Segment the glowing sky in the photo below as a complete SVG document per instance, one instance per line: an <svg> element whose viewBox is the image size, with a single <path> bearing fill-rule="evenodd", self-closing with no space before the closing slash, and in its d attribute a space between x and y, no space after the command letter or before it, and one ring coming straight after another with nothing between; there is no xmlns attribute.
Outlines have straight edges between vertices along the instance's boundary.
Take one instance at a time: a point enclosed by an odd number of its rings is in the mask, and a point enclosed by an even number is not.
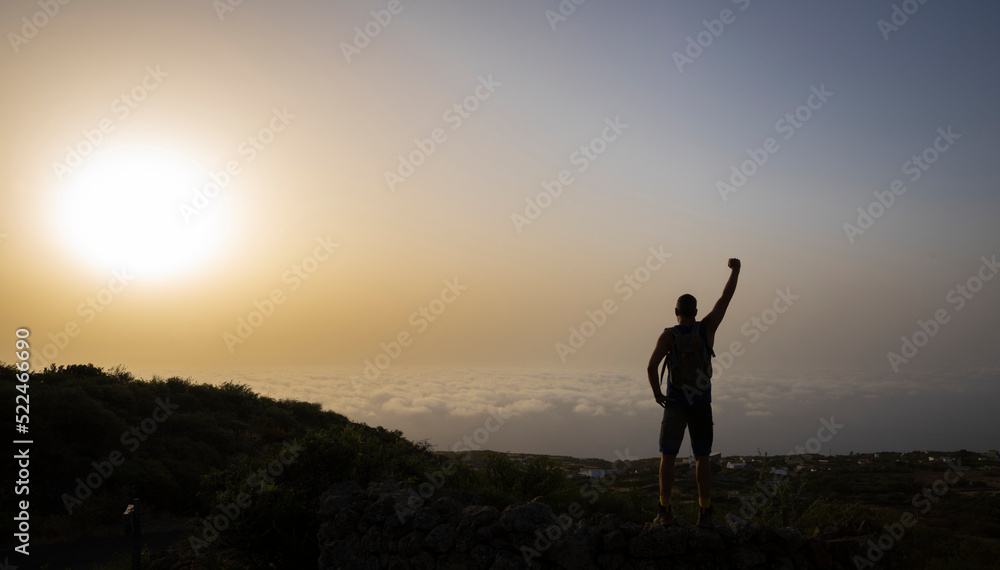
<svg viewBox="0 0 1000 570"><path fill-rule="evenodd" d="M539 426L563 434L608 416L655 427L657 410L643 375L646 361L680 294L691 292L707 313L725 284L729 256L744 260L739 287L716 339L719 355L737 341L744 347L716 382L717 422L770 439L804 440L831 411L855 414L859 448L892 431L885 446L923 448L940 432L942 447L997 447L983 435L983 416L952 406L938 410L936 431L902 427L958 393L985 410L1000 403L1000 279L995 156L1000 147L997 6L987 3L906 2L828 3L746 0L702 2L444 2L435 0L354 2L186 1L158 3L94 0L63 4L17 0L0 4L2 28L0 110L6 135L0 153L0 258L5 266L0 323L31 328L37 365L89 362L147 372L252 377L277 396L305 396L368 422L399 426L445 446L481 423L488 406L513 406L526 422L501 440L511 449L587 454L586 446L557 435L539 442ZM173 183L153 207L167 230L129 215L130 193L75 194L99 164L134 151L177 166L136 185L136 197ZM394 396L352 389L349 377L364 378L367 362L384 364L379 382L417 367L435 367L441 383L414 371ZM88 250L83 236L116 239L139 261L130 266ZM609 419L597 457L638 438ZM509 389L470 394L474 370L519 370L486 374ZM596 378L618 378L616 371L633 381L617 403ZM315 390L284 381L299 366L317 371ZM585 324L594 333L570 353L558 350ZM753 452L750 435L729 445ZM539 378L553 378L550 392L538 389ZM171 235L173 225L203 233ZM648 441L631 445L653 454Z"/></svg>

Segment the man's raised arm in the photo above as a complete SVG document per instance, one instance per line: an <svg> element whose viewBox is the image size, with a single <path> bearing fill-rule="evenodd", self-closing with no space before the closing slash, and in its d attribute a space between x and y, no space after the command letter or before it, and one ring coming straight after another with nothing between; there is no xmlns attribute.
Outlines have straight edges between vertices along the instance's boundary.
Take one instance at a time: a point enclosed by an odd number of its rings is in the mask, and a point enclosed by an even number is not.
<svg viewBox="0 0 1000 570"><path fill-rule="evenodd" d="M712 310L703 320L710 334L715 332L718 328L727 310L735 291L741 267L740 259L732 258L728 260L728 265L732 270L721 297L717 302Z"/></svg>

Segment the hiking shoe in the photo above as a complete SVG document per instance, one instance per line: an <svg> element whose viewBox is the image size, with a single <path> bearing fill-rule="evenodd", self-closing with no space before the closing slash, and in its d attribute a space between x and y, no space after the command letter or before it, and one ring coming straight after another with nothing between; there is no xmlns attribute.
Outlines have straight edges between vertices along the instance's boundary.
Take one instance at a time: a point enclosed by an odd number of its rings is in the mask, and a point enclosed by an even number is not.
<svg viewBox="0 0 1000 570"><path fill-rule="evenodd" d="M662 505L658 505L658 514L654 521L654 523L667 527L675 524L671 507L665 507Z"/></svg>
<svg viewBox="0 0 1000 570"><path fill-rule="evenodd" d="M696 525L697 527L710 529L714 528L714 521L712 515L713 511L711 506L707 508L700 508L699 515Z"/></svg>

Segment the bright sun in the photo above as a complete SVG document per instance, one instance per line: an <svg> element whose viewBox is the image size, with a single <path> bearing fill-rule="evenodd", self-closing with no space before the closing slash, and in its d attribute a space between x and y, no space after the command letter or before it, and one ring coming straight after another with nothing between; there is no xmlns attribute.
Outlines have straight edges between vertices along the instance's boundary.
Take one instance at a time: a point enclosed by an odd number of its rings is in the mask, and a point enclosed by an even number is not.
<svg viewBox="0 0 1000 570"><path fill-rule="evenodd" d="M60 226L75 249L89 260L109 270L126 268L144 276L160 276L175 275L205 263L218 248L226 233L227 206L221 196L188 221L181 213L182 205L189 205L196 190L205 186L207 179L205 170L191 160L170 151L140 147L129 147L113 150L88 158L64 187L61 201Z"/></svg>

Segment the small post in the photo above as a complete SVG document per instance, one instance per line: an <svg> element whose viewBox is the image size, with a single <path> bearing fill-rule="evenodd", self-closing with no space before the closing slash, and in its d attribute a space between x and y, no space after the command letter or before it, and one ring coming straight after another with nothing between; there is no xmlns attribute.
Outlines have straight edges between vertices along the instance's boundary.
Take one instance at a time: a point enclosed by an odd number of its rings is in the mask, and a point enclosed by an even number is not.
<svg viewBox="0 0 1000 570"><path fill-rule="evenodd" d="M132 538L132 570L141 570L141 531L140 508L140 499L134 498L132 504L128 505L124 513L126 534Z"/></svg>

